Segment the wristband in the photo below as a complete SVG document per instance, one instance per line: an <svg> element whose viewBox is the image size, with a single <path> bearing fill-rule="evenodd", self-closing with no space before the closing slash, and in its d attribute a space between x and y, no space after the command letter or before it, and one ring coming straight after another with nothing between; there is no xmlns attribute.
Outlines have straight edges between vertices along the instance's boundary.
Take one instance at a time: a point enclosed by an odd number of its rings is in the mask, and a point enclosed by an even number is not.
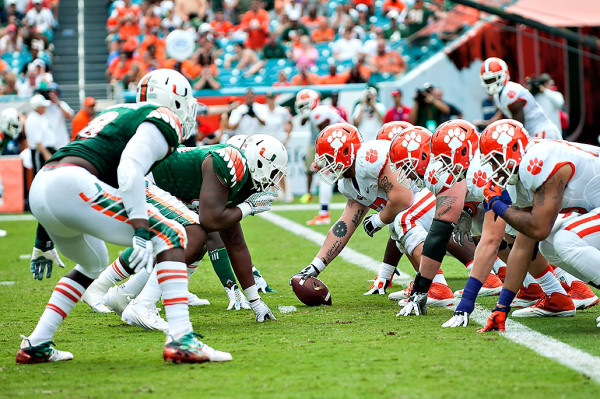
<svg viewBox="0 0 600 399"><path fill-rule="evenodd" d="M250 215L252 210L251 206L247 203L246 202L242 202L242 203L237 205L237 207L241 210L242 214L242 219L243 219Z"/></svg>
<svg viewBox="0 0 600 399"><path fill-rule="evenodd" d="M396 267L395 266L384 263L383 262L380 266L378 276L382 279L387 280L391 280L393 274L396 269Z"/></svg>
<svg viewBox="0 0 600 399"><path fill-rule="evenodd" d="M509 205L506 204L500 200L496 200L492 203L491 207L492 211L498 216L502 218L507 210L509 209Z"/></svg>
<svg viewBox="0 0 600 399"><path fill-rule="evenodd" d="M256 285L255 284L243 290L246 297L249 302L252 302L260 299L260 297L258 293L258 289Z"/></svg>
<svg viewBox="0 0 600 399"><path fill-rule="evenodd" d="M150 230L147 228L136 228L134 232L134 236L137 236L144 239L144 240L148 241L151 239Z"/></svg>
<svg viewBox="0 0 600 399"><path fill-rule="evenodd" d="M317 257L315 257L311 263L312 266L316 268L319 272L319 273L323 271L324 270L326 266L322 260Z"/></svg>
<svg viewBox="0 0 600 399"><path fill-rule="evenodd" d="M381 228L385 226L386 224L381 219L378 212L370 219L376 227Z"/></svg>

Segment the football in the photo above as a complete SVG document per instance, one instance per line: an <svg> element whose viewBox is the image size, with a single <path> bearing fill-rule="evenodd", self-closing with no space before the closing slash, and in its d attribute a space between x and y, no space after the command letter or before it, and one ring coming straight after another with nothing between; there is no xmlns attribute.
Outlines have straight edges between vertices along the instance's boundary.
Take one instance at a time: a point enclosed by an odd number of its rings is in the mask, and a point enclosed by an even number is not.
<svg viewBox="0 0 600 399"><path fill-rule="evenodd" d="M300 301L308 306L330 305L332 304L331 295L326 285L318 279L314 277L309 277L304 280L299 277L291 279L291 285L295 294Z"/></svg>

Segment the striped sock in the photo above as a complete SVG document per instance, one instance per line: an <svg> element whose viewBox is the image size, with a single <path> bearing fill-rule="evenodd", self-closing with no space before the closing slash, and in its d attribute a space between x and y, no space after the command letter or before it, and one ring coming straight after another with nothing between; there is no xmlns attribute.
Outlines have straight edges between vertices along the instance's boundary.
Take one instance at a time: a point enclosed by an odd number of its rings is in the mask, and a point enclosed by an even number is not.
<svg viewBox="0 0 600 399"><path fill-rule="evenodd" d="M54 334L62 322L80 299L85 290L84 287L69 277L64 277L59 280L33 333L28 337L32 347L51 340Z"/></svg>
<svg viewBox="0 0 600 399"><path fill-rule="evenodd" d="M158 281L162 295L162 299L169 327L169 334L176 340L193 330L189 317L188 302L188 283L186 265L182 262L168 261L164 261L157 264L156 268Z"/></svg>
<svg viewBox="0 0 600 399"><path fill-rule="evenodd" d="M432 281L432 283L434 282L439 283L444 285L448 285L444 275L442 269L440 268Z"/></svg>
<svg viewBox="0 0 600 399"><path fill-rule="evenodd" d="M466 264L465 265L465 266L469 273L470 274L472 270L473 264L474 261L472 260L470 261Z"/></svg>
<svg viewBox="0 0 600 399"><path fill-rule="evenodd" d="M107 267L93 283L95 287L103 292L107 292L110 287L128 278L130 275L129 271L124 267L121 261L121 258L119 257L108 267Z"/></svg>

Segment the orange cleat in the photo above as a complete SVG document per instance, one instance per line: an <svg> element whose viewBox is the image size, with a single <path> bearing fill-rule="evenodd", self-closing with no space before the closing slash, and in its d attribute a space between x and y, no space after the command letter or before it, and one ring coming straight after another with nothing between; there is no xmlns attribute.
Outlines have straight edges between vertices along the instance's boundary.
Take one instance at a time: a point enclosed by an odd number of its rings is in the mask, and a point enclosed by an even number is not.
<svg viewBox="0 0 600 399"><path fill-rule="evenodd" d="M327 225L331 223L330 217L330 213L328 211L327 214L315 216L313 219L306 222L307 225Z"/></svg>
<svg viewBox="0 0 600 399"><path fill-rule="evenodd" d="M587 284L582 281L576 280L572 282L569 293L574 304L576 310L581 310L589 308L598 304L599 303L599 299L590 288Z"/></svg>
<svg viewBox="0 0 600 399"><path fill-rule="evenodd" d="M575 307L573 302L569 296L558 292L553 292L550 296L546 295L541 298L532 306L514 311L512 314L513 317L571 317L575 315Z"/></svg>
<svg viewBox="0 0 600 399"><path fill-rule="evenodd" d="M522 286L512 303L511 306L512 309L525 308L534 305L539 299L545 295L541 287L538 283L532 283L527 287Z"/></svg>
<svg viewBox="0 0 600 399"><path fill-rule="evenodd" d="M498 270L497 275L500 280L504 283L506 272L506 266L501 266L503 267L499 267Z"/></svg>
<svg viewBox="0 0 600 399"><path fill-rule="evenodd" d="M502 289L502 283L497 275L490 273L488 277L482 286L478 293L477 297L483 297L499 295L499 294ZM454 292L454 296L457 298L461 298L464 290L459 290Z"/></svg>

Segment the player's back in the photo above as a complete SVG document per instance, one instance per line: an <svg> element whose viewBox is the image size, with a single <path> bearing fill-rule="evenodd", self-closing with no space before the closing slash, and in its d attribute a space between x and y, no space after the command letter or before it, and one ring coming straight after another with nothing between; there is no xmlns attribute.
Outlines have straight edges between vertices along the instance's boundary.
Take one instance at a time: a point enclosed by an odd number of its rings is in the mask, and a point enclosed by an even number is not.
<svg viewBox="0 0 600 399"><path fill-rule="evenodd" d="M117 170L122 153L127 144L142 123L147 122L154 124L161 132L169 145L169 152L175 149L181 140L182 132L180 122L173 112L167 108L144 103L136 104L122 104L111 107L105 110L98 115L79 132L75 140L57 151L50 160L57 160L67 156L75 156L83 158L90 162L99 172L99 179L114 187L118 187Z"/></svg>

